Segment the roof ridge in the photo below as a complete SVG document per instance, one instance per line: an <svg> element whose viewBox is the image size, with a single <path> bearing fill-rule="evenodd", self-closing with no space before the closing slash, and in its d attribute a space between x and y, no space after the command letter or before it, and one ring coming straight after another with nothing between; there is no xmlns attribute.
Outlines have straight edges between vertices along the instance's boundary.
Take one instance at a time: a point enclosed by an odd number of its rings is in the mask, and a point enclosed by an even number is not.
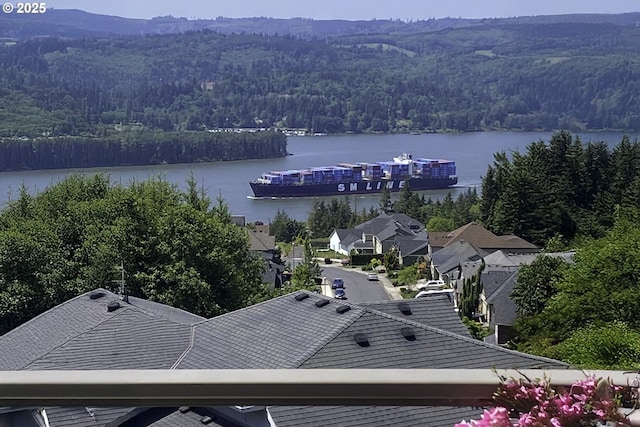
<svg viewBox="0 0 640 427"><path fill-rule="evenodd" d="M304 363L321 350L340 334L344 332L344 330L353 324L365 314L366 309L355 304L347 303L343 303L354 308L362 310L362 313L355 317L350 321L338 328L330 334L327 334L324 340L320 343L301 355L298 361L294 362L292 368L295 369L300 368L302 365Z"/></svg>
<svg viewBox="0 0 640 427"><path fill-rule="evenodd" d="M293 295L296 292L305 292L311 295L317 295L311 291L303 290L298 290L300 291L295 291L291 293L279 296L275 298L265 300L258 303L220 314L216 316L193 323L191 326L198 326L219 318L230 315L257 307L279 299L284 299L285 297Z"/></svg>
<svg viewBox="0 0 640 427"><path fill-rule="evenodd" d="M176 369L185 357L186 357L193 347L195 339L195 324L190 326L191 332L190 341L188 346L187 347L170 368L172 370Z"/></svg>

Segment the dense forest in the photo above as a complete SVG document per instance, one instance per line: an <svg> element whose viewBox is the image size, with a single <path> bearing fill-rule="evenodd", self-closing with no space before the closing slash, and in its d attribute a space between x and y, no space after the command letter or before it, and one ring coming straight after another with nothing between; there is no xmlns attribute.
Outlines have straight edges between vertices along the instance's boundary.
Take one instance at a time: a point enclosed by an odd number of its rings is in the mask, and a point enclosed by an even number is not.
<svg viewBox="0 0 640 427"><path fill-rule="evenodd" d="M565 131L554 134L549 142L540 141L531 143L525 153L513 153L509 158L505 152L495 154L495 163L488 168L482 184L481 220L486 226L497 234L513 233L543 247L552 237L568 243L585 238L601 238L614 224L615 206L640 206L640 142L631 142L627 136L610 151L605 142L590 142L586 145L577 137Z"/></svg>
<svg viewBox="0 0 640 427"><path fill-rule="evenodd" d="M631 131L640 129L640 66L640 28L606 23L510 23L490 22L429 32L364 34L307 40L286 36L246 34L224 35L205 30L181 34L71 39L50 37L6 42L0 45L0 136L8 139L66 135L81 136L108 136L119 126L141 126L145 129L172 132L227 128L298 128L327 133L469 131L492 129L529 130L573 129L577 130L614 129Z"/></svg>

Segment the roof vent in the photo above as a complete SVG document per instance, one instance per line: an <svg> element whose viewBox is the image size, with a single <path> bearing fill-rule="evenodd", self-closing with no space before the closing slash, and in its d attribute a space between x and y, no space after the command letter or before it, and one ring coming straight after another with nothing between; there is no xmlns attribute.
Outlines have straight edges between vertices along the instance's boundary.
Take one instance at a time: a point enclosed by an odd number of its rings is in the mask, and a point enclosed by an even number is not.
<svg viewBox="0 0 640 427"><path fill-rule="evenodd" d="M190 407L188 406L183 406L179 407L179 412L181 413L185 413L190 411Z"/></svg>
<svg viewBox="0 0 640 427"><path fill-rule="evenodd" d="M208 416L205 416L200 420L201 424L207 425L213 422L214 421L212 417Z"/></svg>
<svg viewBox="0 0 640 427"><path fill-rule="evenodd" d="M398 305L398 307L401 313L405 315L412 315L412 312L410 307L408 303L406 302L400 302Z"/></svg>
<svg viewBox="0 0 640 427"><path fill-rule="evenodd" d="M350 310L351 308L350 306L346 305L340 305L340 306L336 308L336 312L340 314L342 314Z"/></svg>
<svg viewBox="0 0 640 427"><path fill-rule="evenodd" d="M105 293L101 291L94 291L90 293L89 298L92 300L98 299L106 295L105 294Z"/></svg>
<svg viewBox="0 0 640 427"><path fill-rule="evenodd" d="M120 308L120 305L118 301L111 301L107 306L107 310L108 312L112 312Z"/></svg>
<svg viewBox="0 0 640 427"><path fill-rule="evenodd" d="M295 300L298 301L302 301L308 298L309 296L308 294L304 293L300 293L295 296Z"/></svg>
<svg viewBox="0 0 640 427"><path fill-rule="evenodd" d="M409 341L415 341L416 339L415 333L413 329L410 327L403 327L402 329L401 327L401 332L405 339Z"/></svg>
<svg viewBox="0 0 640 427"><path fill-rule="evenodd" d="M322 299L315 302L315 306L321 308L319 307L323 307L329 304L329 300L327 299Z"/></svg>
<svg viewBox="0 0 640 427"><path fill-rule="evenodd" d="M371 345L370 344L366 335L367 334L361 333L356 333L355 335L354 333L354 338L358 345L362 347L368 347Z"/></svg>

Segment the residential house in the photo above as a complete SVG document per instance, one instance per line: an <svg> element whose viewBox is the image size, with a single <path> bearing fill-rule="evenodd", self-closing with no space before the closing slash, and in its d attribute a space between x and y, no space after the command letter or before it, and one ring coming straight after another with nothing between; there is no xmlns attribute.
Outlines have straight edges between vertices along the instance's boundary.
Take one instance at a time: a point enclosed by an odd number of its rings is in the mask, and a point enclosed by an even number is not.
<svg viewBox="0 0 640 427"><path fill-rule="evenodd" d="M283 281L283 273L285 268L279 256L276 246L275 237L268 234L268 225L265 232L265 228L255 229L247 229L250 241L250 251L261 256L264 260L264 267L262 275L262 282L272 285L276 288L281 288Z"/></svg>
<svg viewBox="0 0 640 427"><path fill-rule="evenodd" d="M0 370L81 369L282 369L355 368L394 369L431 368L561 369L569 367L558 361L520 353L470 338L452 308L451 301L441 294L410 301L393 301L365 304L353 304L302 291L280 297L207 320L180 310L132 297L125 301L104 289L98 289L65 302L0 337ZM218 406L202 408L137 408L53 407L40 411L29 410L9 412L5 407L0 413L0 425L10 417L25 416L22 426L48 425L52 427L112 426L143 427L167 425L192 426L274 426L281 427L346 425L439 427L452 425L464 418L478 418L482 409L451 407L405 407Z"/></svg>
<svg viewBox="0 0 640 427"><path fill-rule="evenodd" d="M571 263L574 252L550 253L535 253L513 254L502 251L497 251L484 258L485 268L481 276L482 290L479 297L478 313L482 321L488 325L493 334L488 337L486 341L500 345L505 344L513 337L512 327L516 318L516 306L511 296L516 285L518 271L521 266L530 264L540 255L559 257Z"/></svg>
<svg viewBox="0 0 640 427"><path fill-rule="evenodd" d="M533 244L521 238L511 234L498 236L483 227L475 222L471 222L450 232L429 232L429 255L430 255L456 242L464 241L470 243L475 247L483 250L489 253L499 250L512 253L535 253L540 252L540 248Z"/></svg>
<svg viewBox="0 0 640 427"><path fill-rule="evenodd" d="M373 248L371 244L367 244L363 240L362 230L355 228L351 229L335 229L330 236L329 249L344 255L349 255L354 251L361 254L373 253Z"/></svg>
<svg viewBox="0 0 640 427"><path fill-rule="evenodd" d="M257 222L249 227L247 227L244 215L232 215L232 222L246 230L250 239L249 246L250 251L264 259L264 268L262 274L262 282L270 285L276 288L281 288L283 281L283 273L285 268L278 254L275 240L275 236L269 236L270 232L269 225L261 222Z"/></svg>
<svg viewBox="0 0 640 427"><path fill-rule="evenodd" d="M404 214L398 214L388 215L383 213L377 217L351 229L335 229L330 236L330 249L347 256L353 249L358 253L384 254L393 248L398 250L400 265L411 265L420 260L428 251L428 237L423 224Z"/></svg>

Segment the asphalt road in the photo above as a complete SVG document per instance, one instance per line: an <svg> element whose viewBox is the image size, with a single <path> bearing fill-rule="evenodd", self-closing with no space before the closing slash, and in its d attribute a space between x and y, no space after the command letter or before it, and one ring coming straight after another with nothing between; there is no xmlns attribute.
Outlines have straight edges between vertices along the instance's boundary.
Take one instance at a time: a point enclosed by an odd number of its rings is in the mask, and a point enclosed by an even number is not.
<svg viewBox="0 0 640 427"><path fill-rule="evenodd" d="M344 280L347 300L353 303L388 300L391 299L379 281L367 281L367 272L363 272L358 268L345 268L336 266L320 264L323 271L323 276L327 276L327 280L330 284L332 279L340 277Z"/></svg>

